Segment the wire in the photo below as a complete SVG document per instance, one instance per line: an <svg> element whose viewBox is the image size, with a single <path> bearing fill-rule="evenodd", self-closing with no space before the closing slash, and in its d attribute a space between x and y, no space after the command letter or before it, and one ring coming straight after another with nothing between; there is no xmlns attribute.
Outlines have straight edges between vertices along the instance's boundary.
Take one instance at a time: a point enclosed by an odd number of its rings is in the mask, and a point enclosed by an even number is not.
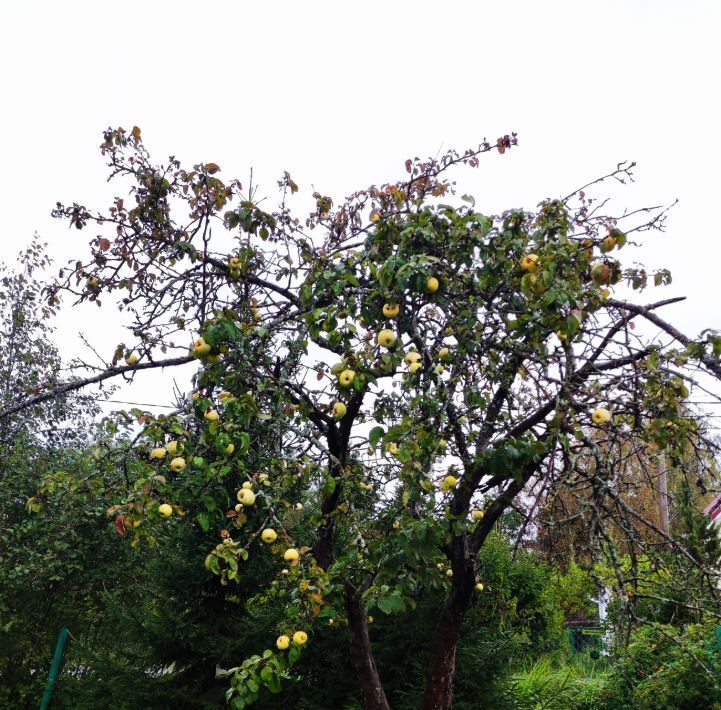
<svg viewBox="0 0 721 710"><path fill-rule="evenodd" d="M165 408L172 409L178 409L177 405L168 405L145 403L132 402L119 400L94 398L94 401L101 403L114 403L132 405L136 406L155 407Z"/></svg>

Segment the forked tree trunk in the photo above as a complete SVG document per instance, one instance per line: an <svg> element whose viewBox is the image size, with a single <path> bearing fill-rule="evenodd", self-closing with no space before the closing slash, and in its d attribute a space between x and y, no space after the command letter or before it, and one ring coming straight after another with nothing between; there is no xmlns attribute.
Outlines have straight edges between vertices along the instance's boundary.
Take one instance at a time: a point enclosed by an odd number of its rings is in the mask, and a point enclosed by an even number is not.
<svg viewBox="0 0 721 710"><path fill-rule="evenodd" d="M378 673L372 653L364 607L357 591L350 586L346 587L345 602L348 621L350 652L351 658L356 674L363 704L366 710L390 710Z"/></svg>

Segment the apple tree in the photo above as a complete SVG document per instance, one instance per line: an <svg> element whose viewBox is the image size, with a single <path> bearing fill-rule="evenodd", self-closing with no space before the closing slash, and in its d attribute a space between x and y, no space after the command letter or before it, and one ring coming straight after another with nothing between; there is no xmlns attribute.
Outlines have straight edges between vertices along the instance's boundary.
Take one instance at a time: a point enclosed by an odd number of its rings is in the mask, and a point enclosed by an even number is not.
<svg viewBox="0 0 721 710"><path fill-rule="evenodd" d="M430 595L439 598L435 626L418 646L427 663L424 708L452 706L456 650L468 611L488 592L479 554L501 515L515 507L533 519L537 500L585 475L594 505L587 532L613 557L603 538L609 507L621 508L613 483L622 443L631 440L675 455L689 447L707 451L710 442L684 402L700 370L719 378L721 339L712 331L690 339L658 314L675 299L642 300L633 293L671 280L666 270L649 275L640 267L624 267L619 256L626 243L664 225L665 210L636 210L613 217L591 192L632 177L627 165L563 198L543 200L534 211L515 209L496 216L479 211L471 196L456 197L451 176L460 166L478 167L483 156L515 147L513 134L440 159L408 160L404 179L358 191L339 203L316 190L307 204L288 172L278 181L279 201L273 209L237 180L222 180L216 162L185 168L176 157L155 165L137 130L108 129L101 147L111 174L126 190L106 211L58 203L54 212L75 230L92 231L89 255L65 268L46 298L115 303L127 314L128 332L101 373L60 384L54 392L65 392L107 378L198 361L192 395L174 416L145 420L137 445L147 460L147 475L110 511L135 545L152 536L155 525L171 525L188 510L197 525L217 528L218 544L207 550L206 565L223 585L243 585L245 566L260 559L271 568L271 581L247 603L261 607L270 597L284 599L287 616L259 651L228 671L231 707L251 705L263 686L276 692L320 624L344 627L364 707L389 708L369 637L369 617L407 613ZM50 392L18 401L0 412L6 416L54 395ZM647 323L665 336L653 340L638 323Z"/></svg>

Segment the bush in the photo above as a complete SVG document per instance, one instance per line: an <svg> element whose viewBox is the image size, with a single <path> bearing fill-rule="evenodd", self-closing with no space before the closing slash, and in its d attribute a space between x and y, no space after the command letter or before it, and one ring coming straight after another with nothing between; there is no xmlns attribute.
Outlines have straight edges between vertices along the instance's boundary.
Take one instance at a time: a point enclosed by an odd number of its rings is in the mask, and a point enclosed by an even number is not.
<svg viewBox="0 0 721 710"><path fill-rule="evenodd" d="M609 674L599 697L599 707L605 710L657 710L661 708L674 708L678 710L694 710L698 708L721 708L721 675L719 671L719 655L716 649L715 628L709 625L691 625L682 630L668 625L658 625L651 627L643 627L634 632L631 642Z"/></svg>

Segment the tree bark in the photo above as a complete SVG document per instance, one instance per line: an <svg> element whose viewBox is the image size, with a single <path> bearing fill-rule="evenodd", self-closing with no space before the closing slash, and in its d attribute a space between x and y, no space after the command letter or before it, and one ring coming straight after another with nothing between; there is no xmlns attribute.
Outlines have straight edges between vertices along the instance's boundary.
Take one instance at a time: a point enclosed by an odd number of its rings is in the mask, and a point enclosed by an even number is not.
<svg viewBox="0 0 721 710"><path fill-rule="evenodd" d="M357 677L363 705L366 710L389 710L389 705L384 692L373 656L365 612L360 596L356 589L348 585L345 592L345 602L348 621L350 655Z"/></svg>
<svg viewBox="0 0 721 710"><path fill-rule="evenodd" d="M457 643L460 637L462 623L465 612L461 613L451 608L446 604L436 629L432 653L427 672L423 710L446 710L452 708L453 700L453 685L455 673Z"/></svg>
<svg viewBox="0 0 721 710"><path fill-rule="evenodd" d="M456 651L464 618L471 605L475 580L475 566L465 536L457 536L452 541L448 549L453 574L451 591L445 603L436 628L426 679L423 710L449 710L453 703L453 688L456 664Z"/></svg>

